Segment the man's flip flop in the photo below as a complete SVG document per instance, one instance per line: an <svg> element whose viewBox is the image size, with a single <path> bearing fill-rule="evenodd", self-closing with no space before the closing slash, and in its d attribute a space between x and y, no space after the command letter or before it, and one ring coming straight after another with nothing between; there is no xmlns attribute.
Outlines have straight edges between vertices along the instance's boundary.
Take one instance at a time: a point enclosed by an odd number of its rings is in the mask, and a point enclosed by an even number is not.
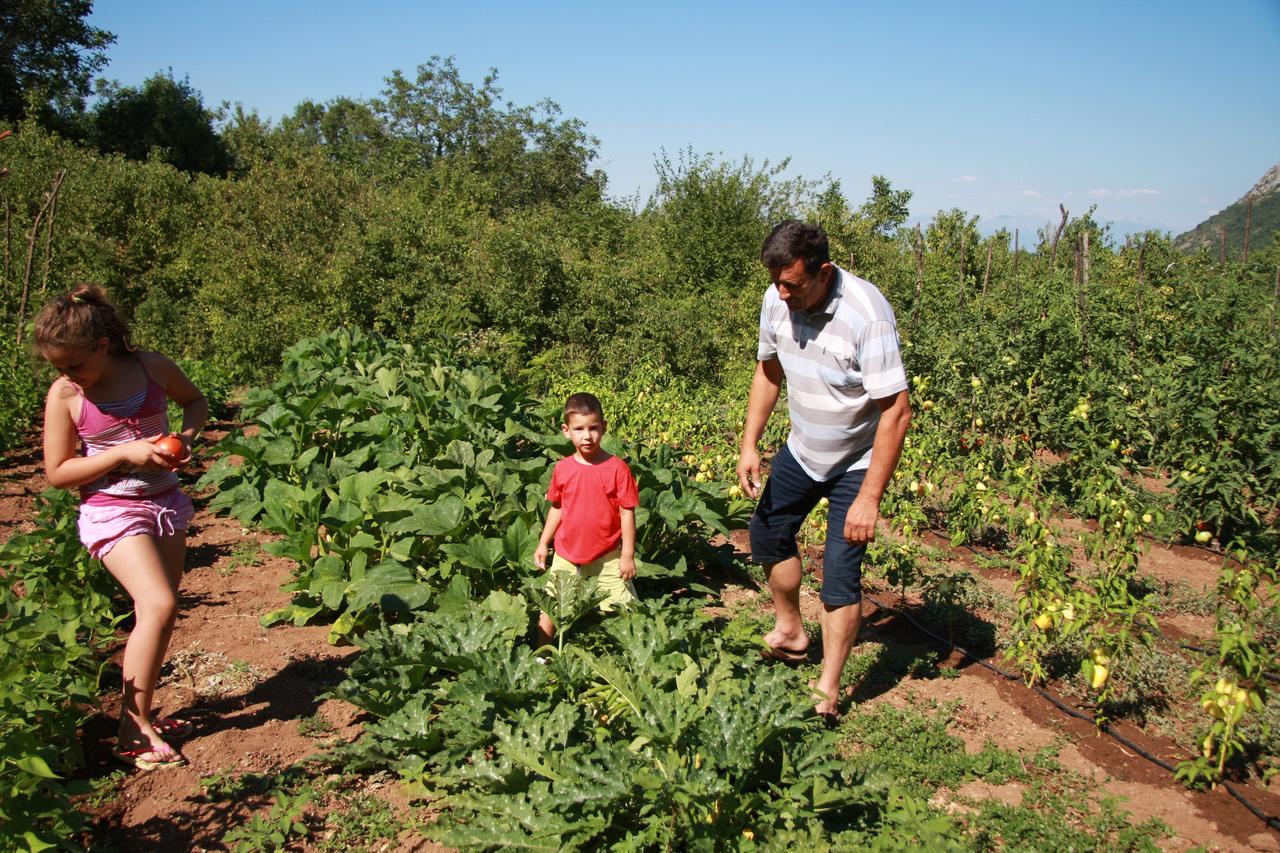
<svg viewBox="0 0 1280 853"><path fill-rule="evenodd" d="M797 664L807 662L810 654L809 650L796 650L766 645L760 652L760 656L765 660L782 662L790 664Z"/></svg>
<svg viewBox="0 0 1280 853"><path fill-rule="evenodd" d="M158 717L152 718L152 724L157 733L167 738L186 739L194 733L194 726L188 721L174 718Z"/></svg>
<svg viewBox="0 0 1280 853"><path fill-rule="evenodd" d="M186 764L186 759L179 753L166 743L163 748L157 748L147 744L127 749L118 744L112 749L112 755L119 760L142 771L149 771L178 767Z"/></svg>

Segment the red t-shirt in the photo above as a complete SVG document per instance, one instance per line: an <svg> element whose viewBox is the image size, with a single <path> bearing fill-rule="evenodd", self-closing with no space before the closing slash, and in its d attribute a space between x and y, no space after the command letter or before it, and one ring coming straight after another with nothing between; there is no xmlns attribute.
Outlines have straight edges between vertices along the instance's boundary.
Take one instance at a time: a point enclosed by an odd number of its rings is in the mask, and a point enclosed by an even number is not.
<svg viewBox="0 0 1280 853"><path fill-rule="evenodd" d="M588 563L617 548L621 541L620 508L635 508L639 502L636 482L627 464L614 455L597 464L583 464L572 454L556 463L547 495L548 501L562 509L562 518L554 538L555 551L561 557L575 564Z"/></svg>

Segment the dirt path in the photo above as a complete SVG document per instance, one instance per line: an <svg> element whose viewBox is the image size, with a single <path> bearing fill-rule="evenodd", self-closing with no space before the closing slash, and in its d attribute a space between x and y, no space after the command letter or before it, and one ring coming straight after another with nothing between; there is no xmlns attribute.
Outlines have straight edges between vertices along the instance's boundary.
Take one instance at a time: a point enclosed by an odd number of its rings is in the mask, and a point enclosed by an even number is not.
<svg viewBox="0 0 1280 853"><path fill-rule="evenodd" d="M265 537L209 512L200 499L189 539L188 570L181 589L181 611L156 703L161 712L192 720L196 733L183 745L188 767L156 773L124 772L94 811L97 822L93 838L107 849L223 850L222 837L270 804L259 795L218 802L205 796L201 779L278 771L319 751L324 742L354 739L360 730L353 707L320 696L340 680L353 651L328 645L325 626L261 628L257 618L288 600L279 587L290 578L290 564L260 551ZM1067 717L1035 693L956 656L943 662L958 674L949 678L904 676L882 691L854 696L860 705L960 702L951 728L975 752L987 741L1026 754L1056 744L1061 765L1117 796L1135 821L1158 816L1177 832L1166 846L1180 851L1200 844L1210 849L1280 851L1280 838L1222 792L1188 793L1165 772L1096 733L1090 725ZM33 498L45 487L36 450L7 454L0 472L0 540L29 522ZM1195 549L1162 549L1148 558L1155 575L1202 589L1211 582L1213 562ZM84 728L85 778L100 780L121 769L110 755L114 718L99 714ZM922 641L920 635L903 620L868 603L860 649ZM997 786L975 782L953 793L957 797L1021 802L1023 790L1017 783ZM1175 745L1125 724L1123 732L1158 756L1180 759ZM1272 814L1280 813L1280 793L1252 788L1247 794ZM738 587L728 597L768 608L767 591ZM394 782L374 779L367 782L372 794L398 802ZM819 605L814 591L806 587L802 596L806 618L816 619ZM439 849L404 834L390 849ZM1012 579L997 569L989 572L994 586L1012 588ZM952 559L972 567L972 556L957 550ZM891 605L895 597L881 589L875 597ZM1188 633L1203 634L1203 624L1188 625ZM107 709L114 715L116 699L108 696ZM195 469L186 475L188 486L200 473ZM939 805L948 806L948 795L939 793Z"/></svg>

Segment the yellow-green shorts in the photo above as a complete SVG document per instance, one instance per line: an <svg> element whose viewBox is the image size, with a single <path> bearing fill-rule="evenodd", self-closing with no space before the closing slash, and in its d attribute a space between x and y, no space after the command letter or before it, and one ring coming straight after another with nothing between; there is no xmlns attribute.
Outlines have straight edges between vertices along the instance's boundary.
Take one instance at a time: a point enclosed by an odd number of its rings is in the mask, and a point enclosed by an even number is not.
<svg viewBox="0 0 1280 853"><path fill-rule="evenodd" d="M602 612L609 612L616 606L624 606L638 599L632 580L623 580L619 575L621 548L618 548L588 563L576 564L565 559L558 554L554 554L549 571L548 581L545 588L548 593L554 595L556 591L555 574L572 574L583 580L595 579L599 590L607 594L607 598L599 605Z"/></svg>

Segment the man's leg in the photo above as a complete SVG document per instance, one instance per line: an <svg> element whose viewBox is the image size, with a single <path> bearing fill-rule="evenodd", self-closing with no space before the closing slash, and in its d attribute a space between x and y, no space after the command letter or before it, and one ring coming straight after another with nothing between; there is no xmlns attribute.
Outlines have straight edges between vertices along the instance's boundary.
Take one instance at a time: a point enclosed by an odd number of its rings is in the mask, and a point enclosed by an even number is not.
<svg viewBox="0 0 1280 853"><path fill-rule="evenodd" d="M765 565L764 569L774 604L775 612L775 628L764 637L765 643L774 648L798 652L807 650L810 641L804 629L799 604L799 592L802 576L802 563L798 555L779 562Z"/></svg>
<svg viewBox="0 0 1280 853"><path fill-rule="evenodd" d="M857 639L862 616L860 602L848 605L832 606L824 604L821 616L823 651L823 663L821 675L815 687L819 695L814 710L820 714L838 714L838 701L843 669Z"/></svg>
<svg viewBox="0 0 1280 853"><path fill-rule="evenodd" d="M819 714L837 714L843 669L857 638L861 622L861 567L866 548L865 543L853 544L843 538L844 518L862 486L865 471L847 471L833 482L829 497L828 532L824 556L824 574L822 594L823 610L821 617L824 659L821 676L814 686L817 692L815 710Z"/></svg>
<svg viewBox="0 0 1280 853"><path fill-rule="evenodd" d="M775 607L775 628L763 637L767 646L787 652L802 652L808 649L809 640L804 628L799 605L799 593L802 576L802 562L796 547L796 536L805 518L816 504L824 488L805 473L784 446L776 456L762 495L749 523L752 557L763 566Z"/></svg>

